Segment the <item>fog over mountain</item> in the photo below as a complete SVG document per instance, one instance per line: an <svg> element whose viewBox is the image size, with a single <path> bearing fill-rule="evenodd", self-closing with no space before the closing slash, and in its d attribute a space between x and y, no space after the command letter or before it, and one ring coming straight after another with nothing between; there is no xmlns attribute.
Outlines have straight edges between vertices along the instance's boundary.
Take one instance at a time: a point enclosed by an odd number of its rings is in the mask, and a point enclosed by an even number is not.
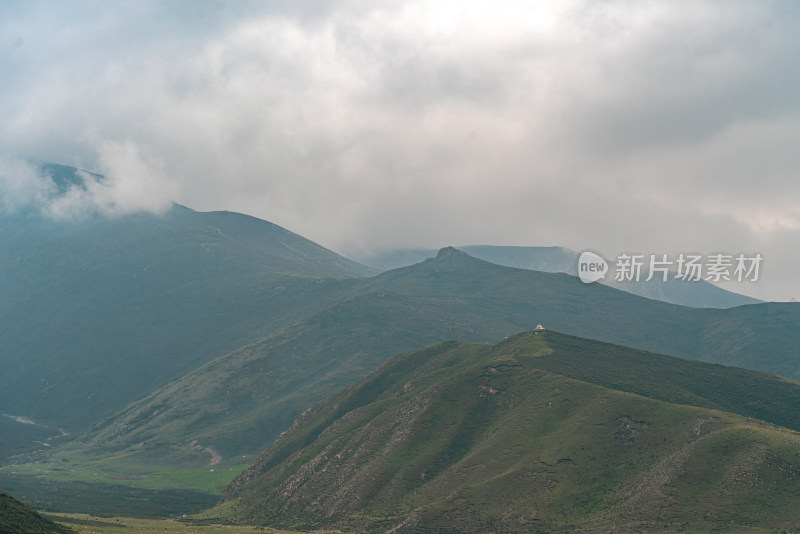
<svg viewBox="0 0 800 534"><path fill-rule="evenodd" d="M17 168L26 157L67 164L109 176L111 181L50 209L53 216L72 216L84 206L110 213L163 209L168 199L201 210L228 209L270 220L344 254L413 247L437 248L450 243L558 246L597 250L610 258L619 253L760 252L765 258L760 282L732 285L729 289L763 299L787 300L800 294L794 279L800 226L797 140L800 136L798 71L786 66L799 64L798 6L784 2L588 2L359 2L161 2L156 0L108 5L96 1L74 4L10 1L0 6L0 66L5 74L0 105L0 186L5 210L42 193Z"/></svg>

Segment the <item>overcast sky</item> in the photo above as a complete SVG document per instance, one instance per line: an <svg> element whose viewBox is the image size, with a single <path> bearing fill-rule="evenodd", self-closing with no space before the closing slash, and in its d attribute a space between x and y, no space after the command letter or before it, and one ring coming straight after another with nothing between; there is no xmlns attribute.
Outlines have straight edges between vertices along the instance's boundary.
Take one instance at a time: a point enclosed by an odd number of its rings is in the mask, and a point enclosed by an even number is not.
<svg viewBox="0 0 800 534"><path fill-rule="evenodd" d="M596 250L611 258L620 253L762 253L761 281L730 288L765 299L786 300L800 295L795 277L800 255L800 3L760 1L571 1L535 2L395 1L279 2L212 1L48 2L0 1L0 183L7 205L26 195L25 175L18 158L38 158L108 174L114 185L81 199L114 210L157 209L170 199L199 210L236 210L275 222L339 252L356 257L370 250L467 244L553 245Z"/></svg>

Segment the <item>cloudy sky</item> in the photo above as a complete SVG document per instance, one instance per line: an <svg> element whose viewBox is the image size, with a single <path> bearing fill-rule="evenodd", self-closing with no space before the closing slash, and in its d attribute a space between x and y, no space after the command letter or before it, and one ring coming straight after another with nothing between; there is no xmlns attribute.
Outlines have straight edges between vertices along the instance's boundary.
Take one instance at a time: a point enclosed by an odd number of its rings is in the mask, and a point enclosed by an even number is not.
<svg viewBox="0 0 800 534"><path fill-rule="evenodd" d="M228 209L268 219L349 256L400 247L437 247L449 244L554 245L599 251L610 258L621 252L662 253L762 253L761 281L731 288L761 298L784 300L800 296L795 277L800 255L800 6L794 1L501 1L212 1L46 2L5 0L0 5L0 185L6 206L36 195L19 160L34 157L108 174L114 184L79 200L114 210L159 209L170 199L200 210Z"/></svg>

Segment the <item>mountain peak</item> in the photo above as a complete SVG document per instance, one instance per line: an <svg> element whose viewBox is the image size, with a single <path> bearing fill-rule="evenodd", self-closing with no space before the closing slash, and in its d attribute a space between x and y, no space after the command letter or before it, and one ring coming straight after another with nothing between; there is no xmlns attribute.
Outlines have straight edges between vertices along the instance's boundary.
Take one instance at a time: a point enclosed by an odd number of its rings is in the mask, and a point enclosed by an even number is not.
<svg viewBox="0 0 800 534"><path fill-rule="evenodd" d="M442 248L438 251L436 258L441 258L454 255L468 256L468 254L451 246L446 247Z"/></svg>

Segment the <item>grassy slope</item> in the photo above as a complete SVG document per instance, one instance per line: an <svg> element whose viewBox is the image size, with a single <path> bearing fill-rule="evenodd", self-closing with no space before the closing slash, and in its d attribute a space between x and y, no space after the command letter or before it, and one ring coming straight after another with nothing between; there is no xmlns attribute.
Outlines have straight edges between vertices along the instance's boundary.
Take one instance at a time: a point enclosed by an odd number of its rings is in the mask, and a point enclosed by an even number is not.
<svg viewBox="0 0 800 534"><path fill-rule="evenodd" d="M768 372L795 379L800 378L800 328L800 306L795 303L774 303L756 304L724 310L689 308L643 298L596 284L587 285L567 274L535 272L498 266L455 251L410 267L394 270L361 282L366 288L390 290L407 296L446 299L480 310L484 315L511 325L514 331L526 330L540 323L555 330L575 335L687 358L730 364Z"/></svg>
<svg viewBox="0 0 800 534"><path fill-rule="evenodd" d="M168 458L175 466L184 461L208 462L210 456L186 446L195 439L226 457L257 453L271 443L303 410L367 374L391 355L442 339L453 339L496 342L516 331L528 329L538 322L569 333L691 357L725 361L738 356L740 365L769 367L770 358L781 360L785 368L798 365L786 347L797 334L790 324L799 317L800 307L761 305L730 310L698 310L655 302L600 286L586 286L570 276L504 268L456 254L358 282L361 291L372 291L341 303L254 344L213 361L102 422L70 447L97 446L99 455L128 450L147 462L148 449L157 455L159 469ZM748 340L737 334L737 324L745 324L753 333ZM765 312L786 313L782 321ZM72 457L75 451L57 452ZM613 376L614 368L601 371ZM711 319L713 328L703 329Z"/></svg>
<svg viewBox="0 0 800 534"><path fill-rule="evenodd" d="M465 313L456 303L420 300L377 291L352 299L230 355L214 361L148 397L105 422L79 440L50 451L48 460L27 465L11 465L0 469L0 481L14 482L16 491L41 507L62 511L87 511L135 515L136 494L116 486L121 484L157 491L177 489L220 493L225 484L251 461L251 457L265 448L309 406L364 376L399 350L410 350L443 338L479 339L493 335L500 326L473 312ZM170 504L162 512L179 511L178 494L169 494L163 499ZM107 483L116 496L113 502L104 500L102 485ZM192 507L201 494L185 493L186 507ZM83 499L69 499L77 485L88 496ZM223 457L219 465L209 465L213 458L207 447ZM393 325L385 330L364 327L371 321L373 325ZM23 483L31 476L32 484Z"/></svg>
<svg viewBox="0 0 800 534"><path fill-rule="evenodd" d="M72 480L68 478L50 478L41 468L36 477L25 474L16 475L4 473L0 475L0 485L38 510L53 513L78 512L101 515L113 515L149 518L163 518L198 513L215 504L219 499L218 494L188 489L175 489L175 483L172 488L147 489L132 486L122 477L117 476L113 479L96 479L96 481ZM56 465L50 469L59 469ZM161 475L167 477L169 472Z"/></svg>
<svg viewBox="0 0 800 534"><path fill-rule="evenodd" d="M62 436L58 429L19 422L7 416L0 414L0 454L0 458L4 458L29 451L32 443L39 444L46 442L50 444L61 442L67 436Z"/></svg>
<svg viewBox="0 0 800 534"><path fill-rule="evenodd" d="M74 532L71 528L57 524L43 517L27 506L23 504L4 492L0 490L0 532L7 534L69 534Z"/></svg>
<svg viewBox="0 0 800 534"><path fill-rule="evenodd" d="M78 534L140 534L144 532L158 532L180 534L293 534L298 531L278 530L268 528L252 526L233 526L194 521L186 518L178 519L152 519L129 517L101 517L84 514L59 514L52 516L53 520L74 528ZM338 534L330 530L305 532L305 534Z"/></svg>
<svg viewBox="0 0 800 534"><path fill-rule="evenodd" d="M0 214L0 273L0 403L1 411L72 431L83 428L209 360L266 335L342 299L331 284L316 283L322 277L347 278L371 274L369 270L274 224L240 214L223 212L201 213L177 206L162 216L143 214L107 218L99 216L55 221L30 213Z"/></svg>
<svg viewBox="0 0 800 534"><path fill-rule="evenodd" d="M357 381L398 351L409 350L445 338L484 339L493 337L498 329L508 329L507 325L484 320L483 316L475 312L465 313L457 304L404 297L392 293L376 292L356 297L247 347L207 364L193 373L130 407L112 419L103 422L81 439L83 446L95 443L123 448L135 445L137 451L164 442L165 438L182 446L194 439L211 446L226 457L232 454L257 453L270 443L308 407L346 385Z"/></svg>
<svg viewBox="0 0 800 534"><path fill-rule="evenodd" d="M795 499L800 489L800 436L794 432L722 411L669 403L595 385L545 370L568 355L587 361L603 357L621 366L629 355L623 349L549 333L537 336L523 335L498 346L442 344L394 358L363 381L322 403L309 412L226 491L227 502L214 512L229 518L302 528L328 526L374 531L397 527L398 531L581 531L693 530L718 528L789 527L799 520ZM679 398L689 389L698 403L736 404L736 393L723 390L728 378L720 367L703 365L684 371L717 378L717 388L708 388L714 401L703 398L702 385L672 384L677 392L668 392L670 380L662 378L655 387ZM684 361L668 362L657 356L653 368L680 368ZM787 383L795 395L800 385Z"/></svg>
<svg viewBox="0 0 800 534"><path fill-rule="evenodd" d="M602 386L668 402L721 410L779 425L800 432L800 413L796 408L800 403L800 384L774 375L733 367L683 359L570 336L554 332L546 332L551 349L542 354L538 354L534 364L551 372ZM521 357L528 352L526 339L539 339L528 333L523 333L508 340L496 349L506 354Z"/></svg>

